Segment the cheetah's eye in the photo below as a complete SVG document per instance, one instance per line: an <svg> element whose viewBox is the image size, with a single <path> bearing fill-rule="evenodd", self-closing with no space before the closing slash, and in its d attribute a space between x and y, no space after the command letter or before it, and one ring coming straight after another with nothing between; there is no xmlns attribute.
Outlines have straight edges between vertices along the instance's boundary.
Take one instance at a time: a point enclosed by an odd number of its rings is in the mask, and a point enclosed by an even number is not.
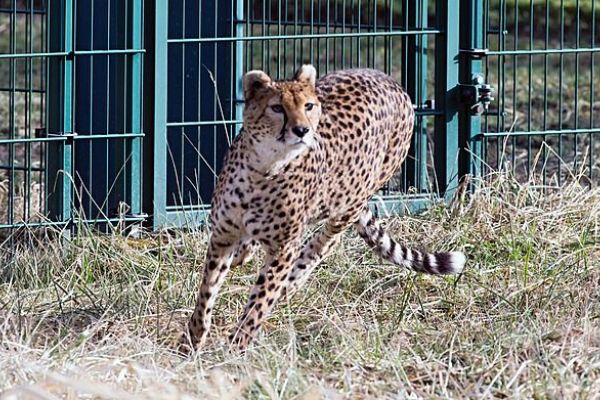
<svg viewBox="0 0 600 400"><path fill-rule="evenodd" d="M310 111L314 108L315 104L313 103L306 103L305 105L305 109L308 111Z"/></svg>
<svg viewBox="0 0 600 400"><path fill-rule="evenodd" d="M283 107L280 105L274 105L270 108L276 113L283 113L284 111Z"/></svg>

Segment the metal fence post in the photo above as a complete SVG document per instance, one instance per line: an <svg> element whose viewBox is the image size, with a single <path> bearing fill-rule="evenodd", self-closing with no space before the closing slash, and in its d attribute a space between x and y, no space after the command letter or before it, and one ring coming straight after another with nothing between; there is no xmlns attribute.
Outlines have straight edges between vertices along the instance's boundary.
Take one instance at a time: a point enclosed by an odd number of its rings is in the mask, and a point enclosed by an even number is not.
<svg viewBox="0 0 600 400"><path fill-rule="evenodd" d="M244 45L242 41L235 41L235 74L234 78L235 98L235 119L239 121L243 120L244 99L242 80L244 72ZM235 35L238 39L244 36L244 0L235 0L236 4L235 11L235 18L234 22L235 26ZM239 123L235 125L236 135L243 125Z"/></svg>
<svg viewBox="0 0 600 400"><path fill-rule="evenodd" d="M460 5L461 1L457 0L436 1L436 17L438 21L437 26L443 31L436 36L435 44L436 54L435 77L435 101L436 107L443 112L435 117L435 143L434 156L438 190L441 196L448 200L452 195L457 186L459 177L458 158L459 152L458 117L458 105L457 96L459 72L459 25Z"/></svg>
<svg viewBox="0 0 600 400"><path fill-rule="evenodd" d="M465 2L460 15L461 36L460 83L466 85L472 85L479 75L481 76L483 69L483 58L485 54L484 41L485 30L482 0L470 0ZM476 176L480 176L482 172L482 142L478 137L481 131L481 114L473 114L468 104L462 104L460 110L459 129L460 143L464 143L468 147L467 151L462 151L459 158L461 174L470 174Z"/></svg>
<svg viewBox="0 0 600 400"><path fill-rule="evenodd" d="M427 124L419 114L427 98L427 70L428 62L427 57L428 39L427 35L405 35L403 39L403 45L406 49L406 61L404 80L403 84L417 107L417 117L415 123L413 138L414 157L406 157L406 174L407 186L416 188L420 194L428 189L427 174L427 165L428 145ZM405 1L403 9L405 26L405 30L428 27L428 0L423 0L418 2L411 2Z"/></svg>
<svg viewBox="0 0 600 400"><path fill-rule="evenodd" d="M150 108L146 109L149 123L145 126L150 133L146 148L152 150L146 152L146 159L152 159L151 167L145 169L152 176L145 180L147 190L147 197L146 207L152 210L152 227L157 228L166 222L166 191L167 185L166 178L167 153L166 149L167 143L166 131L167 115L166 101L167 97L167 84L168 50L167 46L168 32L168 0L156 0L153 7L149 7L147 21L152 21L152 28L147 36L151 41L145 45L151 52L146 64L153 64L147 69L148 75L152 78L147 80L149 85L147 93L153 93Z"/></svg>
<svg viewBox="0 0 600 400"><path fill-rule="evenodd" d="M143 53L133 53L129 65L128 77L130 81L130 87L128 91L128 126L131 133L142 133L142 127L141 121L142 115L142 67ZM130 156L127 183L128 183L126 200L131 209L129 214L136 215L141 214L141 189L142 185L141 164L141 149L142 137L134 137L130 139L128 151L125 153ZM131 49L141 49L143 32L142 21L142 12L143 4L142 0L132 0L130 4L130 38L128 38L129 45Z"/></svg>
<svg viewBox="0 0 600 400"><path fill-rule="evenodd" d="M47 204L49 217L60 222L65 222L71 220L72 190L72 137L73 133L72 118L73 84L72 80L73 62L73 13L71 1L59 1L55 0L48 3L48 52L64 52L68 54L64 56L49 57L48 76L48 91L47 136L66 136L65 140L48 143L46 185L48 196Z"/></svg>

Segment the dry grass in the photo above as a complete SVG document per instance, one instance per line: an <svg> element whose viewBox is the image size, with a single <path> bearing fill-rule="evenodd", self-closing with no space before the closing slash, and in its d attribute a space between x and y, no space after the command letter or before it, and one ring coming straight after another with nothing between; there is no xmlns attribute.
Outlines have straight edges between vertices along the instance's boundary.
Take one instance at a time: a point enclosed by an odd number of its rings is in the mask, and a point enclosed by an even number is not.
<svg viewBox="0 0 600 400"><path fill-rule="evenodd" d="M319 269L304 292L278 307L253 349L243 357L226 354L224 338L243 308L247 289L258 267L258 260L232 272L219 303L210 345L192 359L183 359L169 351L193 304L207 233L195 230L132 238L124 234L110 236L80 235L68 242L29 236L17 248L0 247L4 261L0 283L0 389L5 391L0 398L151 398L293 398L297 399L336 398L598 398L600 386L600 188L591 191L571 184L543 195L531 184L522 184L505 176L496 176L481 186L472 197L455 200L449 207L436 207L422 215L387 220L388 230L408 243L430 249L464 249L470 259L466 272L458 277L439 278L412 274L380 262L353 233L347 235L332 257Z"/></svg>

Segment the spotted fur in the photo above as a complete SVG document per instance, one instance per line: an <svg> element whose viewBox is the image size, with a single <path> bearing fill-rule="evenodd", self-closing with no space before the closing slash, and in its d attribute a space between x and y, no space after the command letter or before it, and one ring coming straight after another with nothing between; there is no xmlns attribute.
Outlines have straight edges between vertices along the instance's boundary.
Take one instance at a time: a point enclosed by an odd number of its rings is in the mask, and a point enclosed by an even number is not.
<svg viewBox="0 0 600 400"><path fill-rule="evenodd" d="M180 344L186 350L203 345L209 330L212 310L219 290L229 269L245 261L260 244L265 250L266 258L250 294L248 303L230 338L233 348L245 350L282 294L290 295L305 282L309 274L330 251L348 226L355 225L361 237L385 259L415 271L436 274L459 273L464 266L465 256L458 252L429 254L402 246L388 236L367 208L367 200L388 181L404 160L409 149L414 121L414 113L410 98L396 81L381 72L365 69L334 72L316 81L316 69L308 65L302 67L293 80L274 81L262 71L250 71L244 78L245 107L243 129L229 150L213 196L211 216L212 233L206 257L204 273L195 308ZM301 239L308 226L323 221L323 228L303 246Z"/></svg>

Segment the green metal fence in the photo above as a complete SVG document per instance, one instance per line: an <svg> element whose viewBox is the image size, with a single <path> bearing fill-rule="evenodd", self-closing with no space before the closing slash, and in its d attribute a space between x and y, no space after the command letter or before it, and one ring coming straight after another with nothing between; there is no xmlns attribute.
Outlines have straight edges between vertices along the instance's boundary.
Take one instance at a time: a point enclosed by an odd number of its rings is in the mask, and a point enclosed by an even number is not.
<svg viewBox="0 0 600 400"><path fill-rule="evenodd" d="M369 67L381 69L399 79L411 95L417 114L413 144L408 160L373 204L391 211L420 208L451 195L463 174L481 175L497 169L509 170L522 180L536 177L549 187L577 175L584 183L593 184L600 180L600 148L596 76L598 20L597 3L575 0L526 1L522 0L260 0L192 1L92 0L86 1L0 0L0 228L54 225L71 229L81 222L91 222L103 229L109 224L144 222L154 227L192 225L203 222L225 150L240 127L243 104L241 77L246 70L260 68L276 78L289 77L303 63L312 62L321 74L342 68Z"/></svg>
<svg viewBox="0 0 600 400"><path fill-rule="evenodd" d="M0 218L0 228L11 227L19 220L29 221L37 219L37 210L45 209L45 198L42 183L45 177L44 143L35 140L36 129L44 125L46 100L45 91L46 86L45 61L42 57L26 56L17 57L16 53L39 54L45 52L46 11L40 2L30 3L26 8L22 3L18 4L2 1L0 5Z"/></svg>
<svg viewBox="0 0 600 400"><path fill-rule="evenodd" d="M0 2L0 44L3 48L0 55L0 96L0 179L2 186L0 193L0 228L43 226L71 227L81 222L141 221L141 182L142 58L144 51L142 44L142 0L78 1L5 0Z"/></svg>
<svg viewBox="0 0 600 400"><path fill-rule="evenodd" d="M480 79L495 88L495 98L481 116L464 116L464 132L469 135L469 144L475 152L471 165L475 174L485 174L495 170L509 171L520 180L531 179L547 187L558 187L566 180L579 179L583 184L594 185L600 184L600 109L600 103L596 100L600 87L596 72L600 60L596 55L600 50L600 46L597 42L600 3L596 1L563 0L557 1L502 1L480 0L472 2L467 30L464 37L466 49L475 49L465 53L466 61L462 76L462 83Z"/></svg>

